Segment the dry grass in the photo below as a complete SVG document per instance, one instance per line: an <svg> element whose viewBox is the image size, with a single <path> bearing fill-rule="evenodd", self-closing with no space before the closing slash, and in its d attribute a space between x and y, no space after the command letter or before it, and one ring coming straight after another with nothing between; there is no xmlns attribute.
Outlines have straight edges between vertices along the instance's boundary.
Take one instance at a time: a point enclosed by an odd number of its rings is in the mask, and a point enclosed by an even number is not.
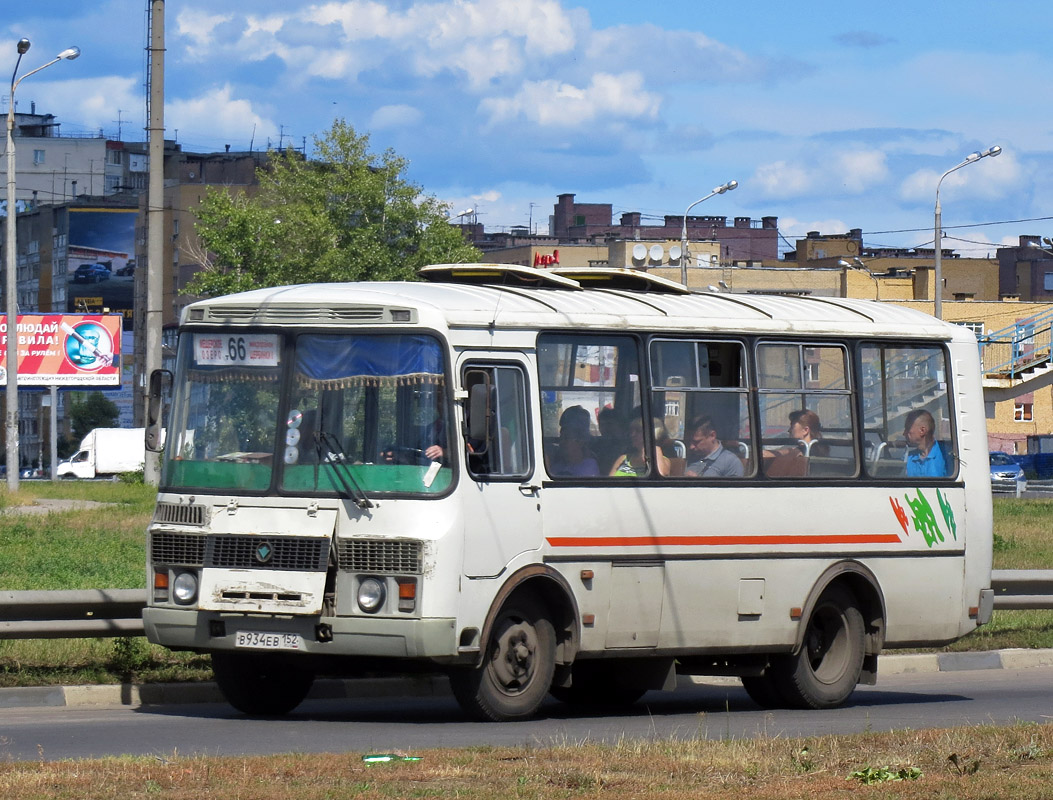
<svg viewBox="0 0 1053 800"><path fill-rule="evenodd" d="M299 800L319 798L461 798L465 800L504 798L619 798L740 800L746 794L753 800L796 798L843 798L852 793L867 797L1039 800L1053 795L1053 725L1006 726L800 739L764 738L740 741L626 741L610 746L566 741L548 747L443 749L421 751L421 761L364 765L360 753L229 758L123 758L76 762L0 763L0 797L37 798L117 799L151 797ZM869 768L877 775L913 768L921 771L917 779L866 785L853 775Z"/></svg>

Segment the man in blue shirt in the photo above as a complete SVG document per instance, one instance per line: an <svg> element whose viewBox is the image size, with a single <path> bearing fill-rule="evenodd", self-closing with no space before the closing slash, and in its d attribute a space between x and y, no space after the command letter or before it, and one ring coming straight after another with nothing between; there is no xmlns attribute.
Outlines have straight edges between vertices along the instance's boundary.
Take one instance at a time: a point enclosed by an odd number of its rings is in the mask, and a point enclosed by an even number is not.
<svg viewBox="0 0 1053 800"><path fill-rule="evenodd" d="M908 414L905 423L904 434L911 448L908 452L906 462L906 475L914 477L945 477L947 472L946 460L939 443L935 441L935 424L931 413L923 409L916 409Z"/></svg>

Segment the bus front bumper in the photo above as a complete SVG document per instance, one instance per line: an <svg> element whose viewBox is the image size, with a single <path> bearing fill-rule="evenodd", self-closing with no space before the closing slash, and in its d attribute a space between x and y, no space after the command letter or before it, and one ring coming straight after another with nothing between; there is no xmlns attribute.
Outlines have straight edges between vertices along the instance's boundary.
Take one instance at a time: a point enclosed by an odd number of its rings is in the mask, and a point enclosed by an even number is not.
<svg viewBox="0 0 1053 800"><path fill-rule="evenodd" d="M280 642L282 652L302 652L314 655L449 660L457 656L455 620L451 618L405 619L349 617L281 617L218 613L147 606L143 613L145 631L148 641L172 648L204 652L238 650L253 651L267 648L237 646L239 638L261 643ZM239 632L262 636L239 637Z"/></svg>

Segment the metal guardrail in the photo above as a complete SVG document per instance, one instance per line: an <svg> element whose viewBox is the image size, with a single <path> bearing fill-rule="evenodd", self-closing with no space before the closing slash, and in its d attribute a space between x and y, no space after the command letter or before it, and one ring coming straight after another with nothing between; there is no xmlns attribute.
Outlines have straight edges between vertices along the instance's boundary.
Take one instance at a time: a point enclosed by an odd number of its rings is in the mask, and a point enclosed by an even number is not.
<svg viewBox="0 0 1053 800"><path fill-rule="evenodd" d="M57 638L92 638L142 636L144 631L141 615L146 603L146 590L107 589L103 590L37 591L0 591L0 639ZM1053 570L997 570L992 573L995 610L1024 609L1053 609Z"/></svg>
<svg viewBox="0 0 1053 800"><path fill-rule="evenodd" d="M992 587L994 591L994 608L1003 610L1014 609L1053 609L1053 570L994 570L992 574Z"/></svg>
<svg viewBox="0 0 1053 800"><path fill-rule="evenodd" d="M51 638L79 638L140 636L144 634L142 611L146 603L146 589L104 589L98 590L21 591L0 591L0 639Z"/></svg>

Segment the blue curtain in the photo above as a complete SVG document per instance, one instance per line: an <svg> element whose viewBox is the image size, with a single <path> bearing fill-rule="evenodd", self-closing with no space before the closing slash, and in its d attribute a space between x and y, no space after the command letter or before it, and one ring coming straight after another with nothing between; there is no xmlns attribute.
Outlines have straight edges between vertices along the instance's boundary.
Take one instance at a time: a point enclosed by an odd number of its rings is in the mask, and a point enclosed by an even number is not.
<svg viewBox="0 0 1053 800"><path fill-rule="evenodd" d="M441 382L443 371L443 358L439 342L429 335L303 335L297 338L296 366L298 379L304 383L314 383L332 386L372 385L390 382L401 383L432 383Z"/></svg>

